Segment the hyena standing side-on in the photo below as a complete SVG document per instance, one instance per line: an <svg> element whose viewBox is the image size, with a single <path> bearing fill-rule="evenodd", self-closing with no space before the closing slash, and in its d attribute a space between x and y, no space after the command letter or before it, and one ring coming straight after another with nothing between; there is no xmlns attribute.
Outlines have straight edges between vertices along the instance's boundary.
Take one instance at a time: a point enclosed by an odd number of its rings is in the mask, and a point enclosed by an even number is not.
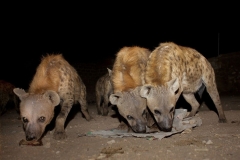
<svg viewBox="0 0 240 160"><path fill-rule="evenodd" d="M15 88L14 92L20 99L20 113L24 128L27 141L37 140L41 139L45 129L46 125L49 124L54 116L54 107L60 104L61 110L59 114L56 118L54 136L53 134L54 139L65 139L67 136L65 132L64 125L67 117L71 109L73 104L79 102L81 106L81 110L87 120L91 119L87 109L86 92L86 88L80 77L75 69L63 58L62 54L52 54L46 56L42 58L41 62L37 68L35 74L28 90L26 93L23 89Z"/></svg>
<svg viewBox="0 0 240 160"><path fill-rule="evenodd" d="M111 94L109 99L112 104L117 106L119 112L121 116L125 118L130 126L134 132L146 132L146 128L148 121L148 113L146 103L146 99L140 96L140 92L141 86L145 83L144 79L144 75L145 69L150 52L148 49L135 46L133 47L124 47L117 53L115 61L113 66L112 81L114 92L114 94ZM118 128L124 128L125 123L122 121Z"/></svg>
<svg viewBox="0 0 240 160"><path fill-rule="evenodd" d="M19 112L19 102L18 97L14 94L13 90L15 87L12 83L2 80L0 80L0 115L4 114L7 110L7 105L12 102L12 104L13 104L16 111Z"/></svg>
<svg viewBox="0 0 240 160"><path fill-rule="evenodd" d="M153 114L161 130L167 131L171 131L172 127L173 117L174 112L176 103L180 95L182 94L185 100L190 104L192 108L190 113L188 117L194 116L200 106L194 95L194 93L200 89L202 85L205 85L206 89L213 101L217 109L219 117L219 122L222 123L227 121L222 107L215 79L215 74L213 69L207 59L194 49L187 47L180 46L174 43L170 42L168 43L162 43L151 53L146 69L145 77L146 83L141 90L141 96L147 98L147 104L149 108Z"/></svg>
<svg viewBox="0 0 240 160"><path fill-rule="evenodd" d="M107 116L108 114L109 100L109 96L113 93L113 89L111 81L112 70L108 68L107 67L108 72L97 80L95 89L96 95L96 103L98 115L100 115Z"/></svg>

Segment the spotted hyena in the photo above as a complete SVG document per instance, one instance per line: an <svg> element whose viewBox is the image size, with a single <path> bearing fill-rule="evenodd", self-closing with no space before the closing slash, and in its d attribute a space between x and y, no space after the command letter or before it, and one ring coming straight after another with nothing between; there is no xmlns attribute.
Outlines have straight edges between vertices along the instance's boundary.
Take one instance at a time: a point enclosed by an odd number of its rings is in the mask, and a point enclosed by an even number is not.
<svg viewBox="0 0 240 160"><path fill-rule="evenodd" d="M150 52L148 49L135 46L133 47L124 47L117 53L115 61L113 66L112 81L114 93L110 95L110 101L112 104L117 106L118 110L122 117L123 117L127 120L128 124L134 132L146 132L148 112L146 104L146 99L140 96L140 92L141 86L145 83L144 78L144 73L147 62ZM124 126L123 121L120 125L120 127Z"/></svg>
<svg viewBox="0 0 240 160"><path fill-rule="evenodd" d="M109 101L109 97L113 92L113 88L111 83L111 79L112 71L111 69L107 68L108 69L108 73L107 73L98 79L96 85L95 89L96 93L96 101L97 111L99 115L107 116L108 114Z"/></svg>
<svg viewBox="0 0 240 160"><path fill-rule="evenodd" d="M227 122L222 107L219 95L216 84L214 71L207 59L194 49L187 47L180 46L174 43L170 42L168 43L162 43L151 53L146 69L145 77L146 83L141 90L141 96L147 98L147 104L149 108L153 114L161 130L167 131L171 131L172 127L173 117L174 112L176 103L180 95L182 94L186 101L190 104L192 108L190 113L188 117L194 116L197 110L198 110L199 104L194 95L201 87L203 85L205 86L207 91L212 99L217 109L219 116L219 122Z"/></svg>
<svg viewBox="0 0 240 160"><path fill-rule="evenodd" d="M57 116L55 124L54 139L64 139L67 137L64 129L64 125L67 117L74 103L79 102L81 106L81 110L87 120L90 120L90 116L87 109L86 92L86 88L80 77L75 69L63 58L62 54L50 54L42 58L41 62L37 68L35 74L28 90L26 93L23 89L15 88L14 92L20 99L20 113L24 128L27 141L37 140L41 139L44 132L46 126L50 123L54 116L54 107L60 104L61 108L61 112Z"/></svg>
<svg viewBox="0 0 240 160"><path fill-rule="evenodd" d="M10 105L9 103L13 104L15 109L16 109L17 112L19 112L19 102L18 97L13 93L13 89L16 87L11 83L3 80L0 80L0 115L4 114L7 110L7 106Z"/></svg>

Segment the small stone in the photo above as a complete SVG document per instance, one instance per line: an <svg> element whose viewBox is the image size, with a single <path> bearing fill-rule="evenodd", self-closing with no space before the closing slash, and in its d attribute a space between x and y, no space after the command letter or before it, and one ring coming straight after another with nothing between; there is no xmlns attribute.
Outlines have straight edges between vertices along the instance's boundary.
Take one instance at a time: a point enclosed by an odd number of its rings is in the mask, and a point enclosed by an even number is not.
<svg viewBox="0 0 240 160"><path fill-rule="evenodd" d="M115 143L115 140L111 140L106 143L111 144Z"/></svg>
<svg viewBox="0 0 240 160"><path fill-rule="evenodd" d="M208 144L212 144L214 143L210 140L209 139L206 143L206 144L210 145Z"/></svg>
<svg viewBox="0 0 240 160"><path fill-rule="evenodd" d="M197 149L193 149L196 151L210 151L206 148L195 148Z"/></svg>

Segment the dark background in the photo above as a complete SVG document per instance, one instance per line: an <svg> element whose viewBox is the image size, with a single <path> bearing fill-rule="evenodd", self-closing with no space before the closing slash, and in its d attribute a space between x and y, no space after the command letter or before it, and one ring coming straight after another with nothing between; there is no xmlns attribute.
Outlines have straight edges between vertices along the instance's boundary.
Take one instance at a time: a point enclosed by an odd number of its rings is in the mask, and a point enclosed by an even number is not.
<svg viewBox="0 0 240 160"><path fill-rule="evenodd" d="M220 32L216 30L210 32L189 21L189 17L176 17L176 13L173 18L167 13L159 13L160 9L152 8L155 4L141 4L141 6L126 4L121 5L116 3L112 4L108 3L104 4L99 2L98 3L89 1L89 3L80 3L68 5L58 3L32 4L20 2L3 5L3 13L1 16L1 31L0 78L9 81L18 86L22 86L27 87L35 72L37 66L39 65L41 57L47 53L62 53L66 60L72 64L81 63L103 63L108 59L114 59L116 54L122 47L135 45L147 48L151 50L158 46L160 42L172 41L180 45L191 47L197 50L207 58L216 57L223 54L240 51L239 40L240 33L232 32ZM199 24L210 25L209 23L203 23L198 21ZM201 19L195 16L196 20ZM171 25L168 21L172 21Z"/></svg>

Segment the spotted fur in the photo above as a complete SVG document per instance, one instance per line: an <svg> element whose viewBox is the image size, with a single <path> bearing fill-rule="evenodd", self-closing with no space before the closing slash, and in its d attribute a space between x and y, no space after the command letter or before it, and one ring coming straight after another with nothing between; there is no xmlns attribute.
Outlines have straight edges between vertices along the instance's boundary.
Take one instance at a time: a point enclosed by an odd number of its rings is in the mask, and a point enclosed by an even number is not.
<svg viewBox="0 0 240 160"><path fill-rule="evenodd" d="M37 139L41 138L47 124L49 124L53 117L54 113L54 109L59 103L62 109L56 119L55 129L54 134L54 139L64 139L67 137L64 128L65 122L68 115L73 105L74 104L79 102L81 106L81 110L87 120L91 119L87 109L86 92L86 88L83 82L75 69L63 58L62 54L50 54L44 57L43 57L30 84L28 92L18 88L14 89L15 94L18 95L21 100L20 109L20 113L25 127L25 131L27 140Z"/></svg>
<svg viewBox="0 0 240 160"><path fill-rule="evenodd" d="M112 81L114 92L110 97L110 102L114 105L116 105L120 114L126 119L128 123L131 127L134 132L146 132L146 127L148 122L147 118L148 114L146 103L146 99L141 97L139 93L140 93L140 89L143 84L145 84L144 75L145 69L150 52L148 49L136 46L132 47L124 47L117 53L115 61L113 66ZM120 126L124 125L122 123Z"/></svg>
<svg viewBox="0 0 240 160"><path fill-rule="evenodd" d="M213 69L207 59L197 51L191 48L178 45L172 42L168 42L164 43L161 43L150 55L146 69L145 77L146 83L141 90L141 95L147 99L147 103L149 108L154 115L156 120L158 123L160 128L167 131L171 130L172 125L173 115L176 103L181 93L185 99L192 107L189 117L194 116L199 106L199 104L194 95L201 87L203 85L205 85L206 89L213 101L217 109L219 116L219 122L227 122L222 107L215 79L215 74Z"/></svg>

